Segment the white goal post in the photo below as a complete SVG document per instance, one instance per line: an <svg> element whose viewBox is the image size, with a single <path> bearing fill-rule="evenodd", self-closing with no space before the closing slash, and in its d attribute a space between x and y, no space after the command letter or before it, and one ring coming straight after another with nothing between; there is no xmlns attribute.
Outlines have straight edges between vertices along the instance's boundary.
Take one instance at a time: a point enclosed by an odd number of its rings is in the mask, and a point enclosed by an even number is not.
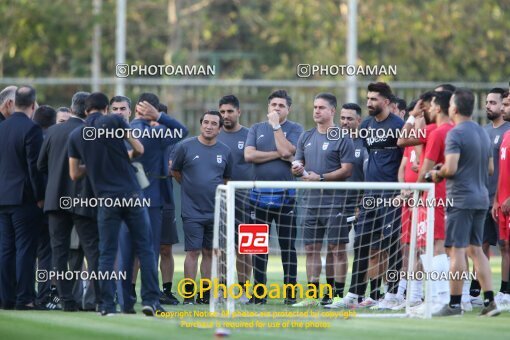
<svg viewBox="0 0 510 340"><path fill-rule="evenodd" d="M236 192L260 188L269 189L293 189L300 190L315 189L360 190L380 191L387 190L393 191L406 190L413 192L414 201L418 201L420 193L427 192L427 200L435 200L435 183L368 182L320 182L286 181L281 182L273 181L231 181L224 185L219 185L216 190L213 246L212 273L211 281L218 280L230 287L236 283L236 263L237 249L235 240L236 220L235 212L236 208ZM427 205L425 252L422 256L424 261L431 263L433 258L434 238L434 208ZM409 254L408 267L402 269L412 273L415 266L415 256L417 249L418 207L413 206L410 233ZM210 312L218 314L223 311L229 311L224 315L232 315L236 308L236 301L230 294L224 299L211 294ZM427 298L431 295L431 285L428 280L424 280L424 312L419 317L430 318L432 313L432 307ZM398 313L356 313L360 317L402 317L411 316L409 301L407 301L405 312ZM407 292L412 291L410 286L415 281L407 280ZM300 280L306 279L300 276Z"/></svg>

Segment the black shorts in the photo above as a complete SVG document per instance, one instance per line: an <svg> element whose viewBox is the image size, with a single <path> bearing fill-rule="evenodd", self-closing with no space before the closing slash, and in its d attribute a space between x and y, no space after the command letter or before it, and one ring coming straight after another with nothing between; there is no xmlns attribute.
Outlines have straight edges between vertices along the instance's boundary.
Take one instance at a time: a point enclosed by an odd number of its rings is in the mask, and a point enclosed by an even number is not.
<svg viewBox="0 0 510 340"><path fill-rule="evenodd" d="M447 223L445 245L447 247L465 248L471 245L478 246L482 246L485 219L486 219L487 210L483 209L463 209L452 207L447 207Z"/></svg>
<svg viewBox="0 0 510 340"><path fill-rule="evenodd" d="M492 211L492 207L490 207L487 213L484 226L483 239L483 243L487 243L493 246L496 246L498 242L499 236L499 226L497 222L493 219L491 211Z"/></svg>
<svg viewBox="0 0 510 340"><path fill-rule="evenodd" d="M162 211L162 223L160 245L169 245L178 244L179 242L176 223L175 210L174 208L169 208L165 206Z"/></svg>
<svg viewBox="0 0 510 340"><path fill-rule="evenodd" d="M183 219L183 227L185 238L185 251L189 251L205 249L213 249L213 239L214 219L199 219L201 220L193 219Z"/></svg>
<svg viewBox="0 0 510 340"><path fill-rule="evenodd" d="M360 207L359 216L355 228L356 237L366 236L366 235L370 234L370 247L373 249L386 249L390 244L390 239L400 237L401 229L401 207L379 207L371 209Z"/></svg>
<svg viewBox="0 0 510 340"><path fill-rule="evenodd" d="M305 245L320 243L323 243L324 236L327 235L327 240L328 244L345 244L349 242L350 223L346 220L351 216L343 216L343 207L309 207L304 209L304 232L303 236Z"/></svg>

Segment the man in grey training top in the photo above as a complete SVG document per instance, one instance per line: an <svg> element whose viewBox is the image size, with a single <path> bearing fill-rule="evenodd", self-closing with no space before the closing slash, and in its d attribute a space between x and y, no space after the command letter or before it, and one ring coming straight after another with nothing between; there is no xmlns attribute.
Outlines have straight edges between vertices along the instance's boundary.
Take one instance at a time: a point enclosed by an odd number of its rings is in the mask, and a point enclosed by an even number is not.
<svg viewBox="0 0 510 340"><path fill-rule="evenodd" d="M212 250L214 215L214 208L215 192L217 185L224 184L231 176L233 161L229 147L221 142L217 141L217 137L223 124L223 120L219 111L208 111L203 114L200 120L200 135L186 140L178 144L176 148L172 166L172 173L174 177L181 185L181 213L185 238L185 246L186 256L184 264L184 277L195 280L198 264L198 258L202 253L202 260L200 268L202 279L211 277ZM201 296L197 296L196 304L208 304L210 291L206 290ZM184 288L190 297L193 292L193 284L187 284ZM194 299L189 297L184 299L183 304L194 304Z"/></svg>

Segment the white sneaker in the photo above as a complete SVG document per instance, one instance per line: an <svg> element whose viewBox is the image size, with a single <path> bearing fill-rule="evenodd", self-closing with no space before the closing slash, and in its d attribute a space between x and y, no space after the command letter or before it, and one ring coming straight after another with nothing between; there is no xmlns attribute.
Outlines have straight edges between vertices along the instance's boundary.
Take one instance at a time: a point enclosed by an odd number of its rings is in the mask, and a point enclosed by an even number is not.
<svg viewBox="0 0 510 340"><path fill-rule="evenodd" d="M237 302L240 304L247 304L249 303L249 299L246 294L246 292L243 292L242 296L239 298Z"/></svg>
<svg viewBox="0 0 510 340"><path fill-rule="evenodd" d="M390 310L395 307L399 306L403 301L404 299L395 295L393 296L389 296L388 292L383 300L376 305L371 307L370 306L370 310Z"/></svg>
<svg viewBox="0 0 510 340"><path fill-rule="evenodd" d="M503 296L501 297L499 302L495 300L499 310L502 311L510 311L510 294L502 294ZM498 294L499 296L499 293Z"/></svg>
<svg viewBox="0 0 510 340"><path fill-rule="evenodd" d="M421 303L417 305L410 308L410 314L413 316L423 316L425 312L425 303L421 302ZM431 301L431 313L436 313L442 309L445 304L441 302L437 301L433 301L432 303Z"/></svg>
<svg viewBox="0 0 510 340"><path fill-rule="evenodd" d="M292 307L315 307L320 305L320 301L318 299L308 298L292 305Z"/></svg>
<svg viewBox="0 0 510 340"><path fill-rule="evenodd" d="M369 297L365 298L359 305L360 308L366 308L374 306L378 304L378 302Z"/></svg>
<svg viewBox="0 0 510 340"><path fill-rule="evenodd" d="M404 299L401 304L392 308L391 309L391 310L396 311L404 310L406 307L406 300ZM421 300L420 300L410 301L410 308L415 308L423 303L422 302Z"/></svg>
<svg viewBox="0 0 510 340"><path fill-rule="evenodd" d="M342 308L343 309L347 309L358 308L359 306L358 302L357 297L352 297L346 296L342 298L338 297L334 297L333 302L332 304L326 305L325 304L324 308L333 309L338 309Z"/></svg>
<svg viewBox="0 0 510 340"><path fill-rule="evenodd" d="M494 296L494 300L498 306L502 303L504 298L506 294L502 293L503 292L499 292Z"/></svg>
<svg viewBox="0 0 510 340"><path fill-rule="evenodd" d="M468 301L462 301L461 304L461 309L465 312L471 312L473 309L472 305L470 300Z"/></svg>
<svg viewBox="0 0 510 340"><path fill-rule="evenodd" d="M481 307L484 305L481 297L480 295L476 297L472 296L470 296L470 301L472 305L472 306Z"/></svg>

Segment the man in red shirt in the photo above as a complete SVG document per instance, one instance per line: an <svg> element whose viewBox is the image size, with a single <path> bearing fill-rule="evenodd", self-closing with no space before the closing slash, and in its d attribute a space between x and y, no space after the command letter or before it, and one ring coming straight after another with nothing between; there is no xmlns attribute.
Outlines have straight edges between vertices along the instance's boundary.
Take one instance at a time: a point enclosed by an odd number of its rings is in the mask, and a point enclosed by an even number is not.
<svg viewBox="0 0 510 340"><path fill-rule="evenodd" d="M493 218L499 223L499 230L500 248L502 260L501 264L502 266L501 288L499 293L495 297L496 302L500 310L510 310L510 286L509 282L510 262L510 130L503 135L503 140L500 147L499 164L500 169L496 194L493 205L492 214ZM503 94L503 117L506 121L510 120L510 96L508 91Z"/></svg>

